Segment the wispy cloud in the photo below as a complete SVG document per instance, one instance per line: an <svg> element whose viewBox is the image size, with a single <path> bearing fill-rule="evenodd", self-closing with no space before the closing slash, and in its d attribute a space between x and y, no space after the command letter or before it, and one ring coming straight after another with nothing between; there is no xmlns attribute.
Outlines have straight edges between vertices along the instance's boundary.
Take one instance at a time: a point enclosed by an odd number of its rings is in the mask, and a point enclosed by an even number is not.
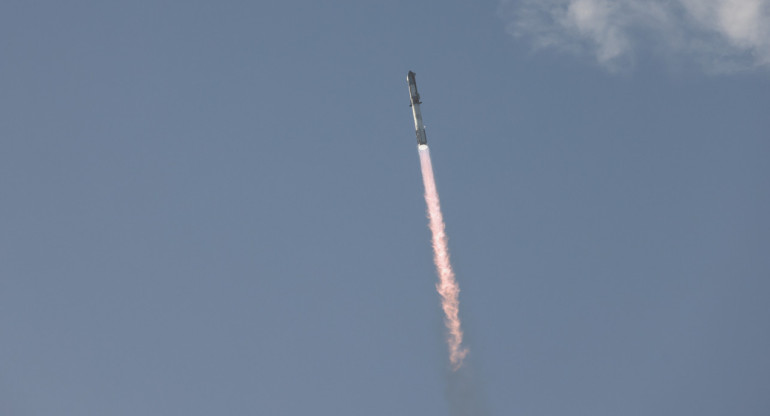
<svg viewBox="0 0 770 416"><path fill-rule="evenodd" d="M770 69L770 0L503 0L499 11L508 23L507 30L515 37L530 42L535 49L550 49L582 55L590 55L600 64L612 71L629 69L640 56L656 56L662 59L696 63L708 72L728 72L751 69Z"/></svg>

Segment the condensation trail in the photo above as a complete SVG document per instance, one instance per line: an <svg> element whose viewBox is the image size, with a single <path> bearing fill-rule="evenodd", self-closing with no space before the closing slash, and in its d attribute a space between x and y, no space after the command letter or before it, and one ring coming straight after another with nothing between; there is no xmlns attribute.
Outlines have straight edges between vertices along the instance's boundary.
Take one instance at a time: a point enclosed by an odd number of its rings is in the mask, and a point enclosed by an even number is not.
<svg viewBox="0 0 770 416"><path fill-rule="evenodd" d="M441 297L441 303L445 316L444 320L447 330L447 339L450 361L453 371L460 368L468 351L462 344L463 334L459 317L459 287L456 281L450 262L446 232L435 182L428 145L420 145L418 148L425 191L425 197L429 221L429 226L432 233L432 242L434 253L434 261L437 268L439 280L436 286L437 290Z"/></svg>

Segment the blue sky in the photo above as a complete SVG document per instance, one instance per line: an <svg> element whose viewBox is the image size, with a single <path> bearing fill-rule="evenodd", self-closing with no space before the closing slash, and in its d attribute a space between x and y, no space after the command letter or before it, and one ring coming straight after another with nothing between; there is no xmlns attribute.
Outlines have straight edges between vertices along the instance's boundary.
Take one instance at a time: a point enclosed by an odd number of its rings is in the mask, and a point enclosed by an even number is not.
<svg viewBox="0 0 770 416"><path fill-rule="evenodd" d="M767 38L769 7L767 0L645 1L646 9L624 0L500 1L266 2L30 2L8 1L0 5L0 192L0 413L11 415L207 415L211 414L314 415L764 415L770 411L770 330L770 233L768 179L770 85ZM461 311L470 351L465 378L474 396L467 411L449 372L405 73L415 70L456 274L461 288Z"/></svg>

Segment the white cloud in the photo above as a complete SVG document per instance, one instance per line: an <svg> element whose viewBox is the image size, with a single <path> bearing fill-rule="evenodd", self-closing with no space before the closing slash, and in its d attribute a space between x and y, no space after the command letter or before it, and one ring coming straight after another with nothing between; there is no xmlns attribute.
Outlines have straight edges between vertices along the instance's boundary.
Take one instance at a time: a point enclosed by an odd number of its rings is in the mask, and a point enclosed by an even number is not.
<svg viewBox="0 0 770 416"><path fill-rule="evenodd" d="M602 65L613 71L629 67L643 53L669 59L694 62L711 72L725 72L749 69L770 69L770 0L502 0L501 13L508 21L508 31L517 38L527 40L537 49L550 49L592 56Z"/></svg>

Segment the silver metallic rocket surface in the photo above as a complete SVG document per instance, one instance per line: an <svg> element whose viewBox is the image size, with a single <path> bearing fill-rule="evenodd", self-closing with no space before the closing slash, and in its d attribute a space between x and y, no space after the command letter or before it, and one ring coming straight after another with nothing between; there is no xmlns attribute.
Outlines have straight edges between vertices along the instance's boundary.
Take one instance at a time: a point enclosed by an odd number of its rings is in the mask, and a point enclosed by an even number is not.
<svg viewBox="0 0 770 416"><path fill-rule="evenodd" d="M409 70L407 78L410 94L410 105L412 108L418 145L427 145L427 139L420 109L420 96L417 90L415 77L415 73Z"/></svg>

